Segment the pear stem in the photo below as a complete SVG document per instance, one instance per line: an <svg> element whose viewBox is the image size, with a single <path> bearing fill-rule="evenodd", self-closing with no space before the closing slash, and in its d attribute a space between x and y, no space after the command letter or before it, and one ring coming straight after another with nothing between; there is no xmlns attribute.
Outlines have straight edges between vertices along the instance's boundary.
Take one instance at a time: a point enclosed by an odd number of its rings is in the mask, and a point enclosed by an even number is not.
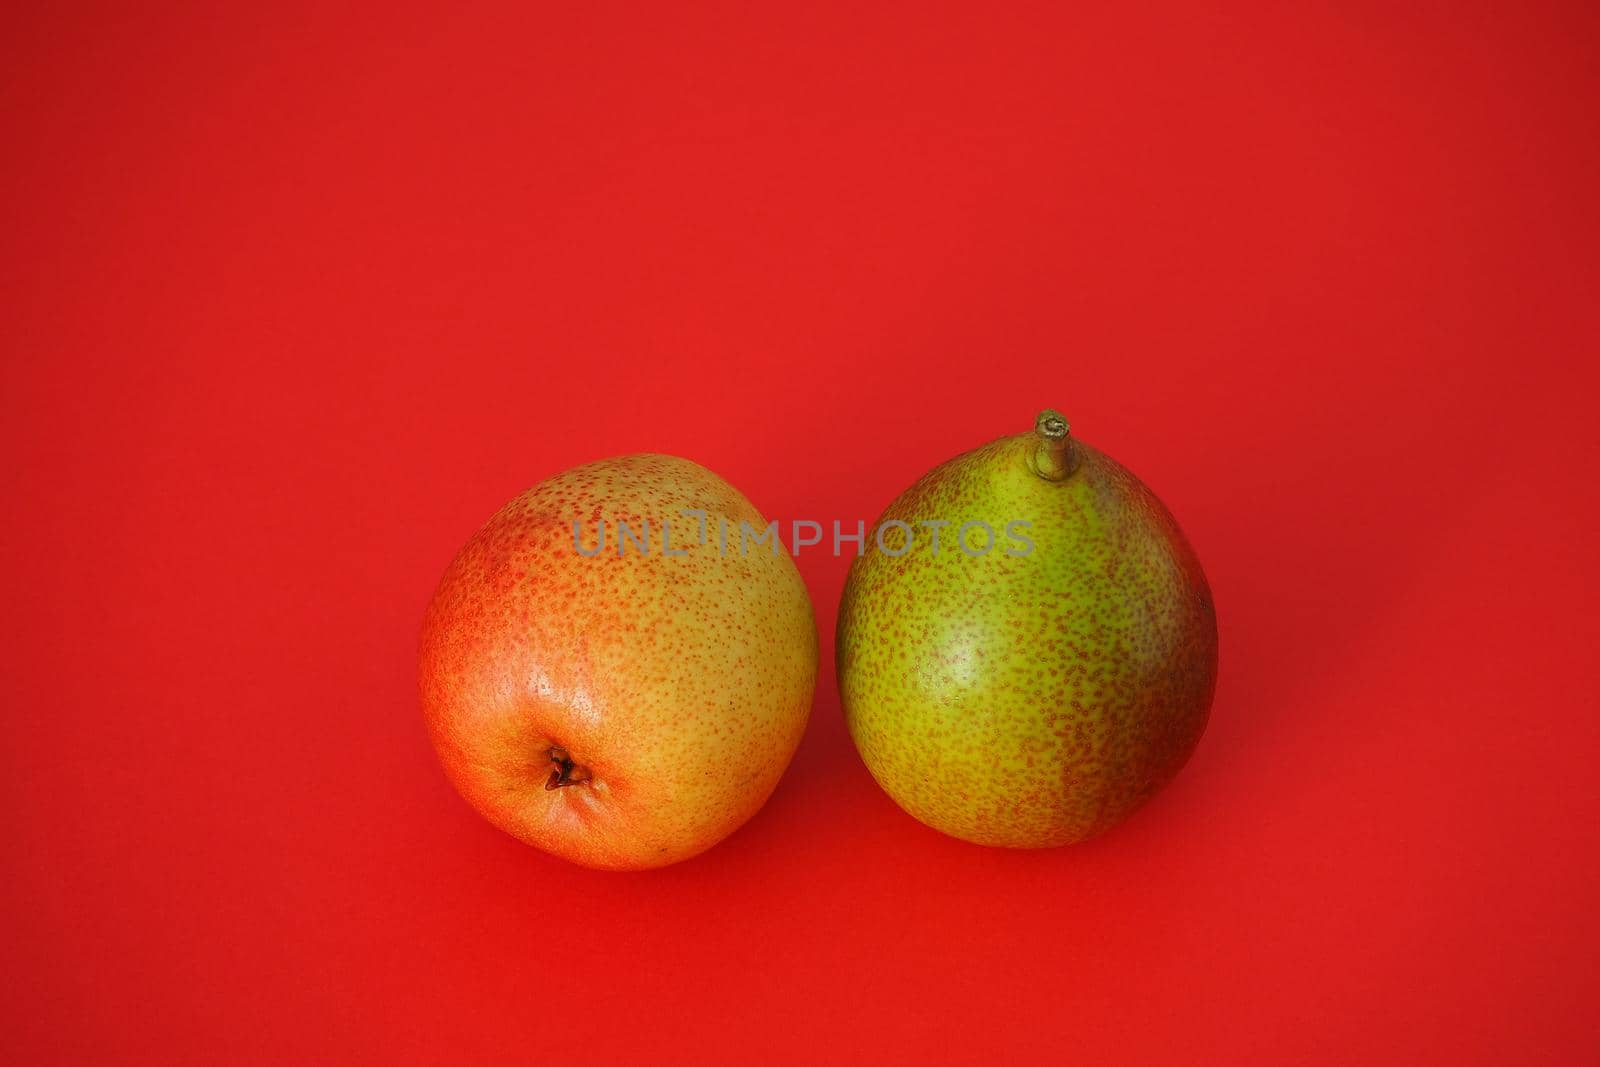
<svg viewBox="0 0 1600 1067"><path fill-rule="evenodd" d="M1035 441L1030 456L1030 466L1037 475L1049 481L1062 481L1071 475L1077 466L1077 459L1070 434L1070 427L1065 418L1053 409L1045 409L1037 418L1035 428Z"/></svg>

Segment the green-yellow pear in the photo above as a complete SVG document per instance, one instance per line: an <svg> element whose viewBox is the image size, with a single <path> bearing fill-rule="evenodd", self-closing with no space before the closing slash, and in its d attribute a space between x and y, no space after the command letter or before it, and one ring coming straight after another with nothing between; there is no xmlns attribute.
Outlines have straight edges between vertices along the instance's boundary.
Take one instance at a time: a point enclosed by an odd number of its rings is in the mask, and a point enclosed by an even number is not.
<svg viewBox="0 0 1600 1067"><path fill-rule="evenodd" d="M837 634L837 670L848 728L870 772L896 802L921 822L969 842L1021 848L1056 846L1085 840L1119 822L1175 775L1194 750L1207 722L1216 678L1217 632L1211 596L1198 559L1164 505L1116 461L1072 437L1064 418L1047 410L1030 433L1003 438L938 466L905 491L881 516L878 537L852 564L840 609Z"/></svg>

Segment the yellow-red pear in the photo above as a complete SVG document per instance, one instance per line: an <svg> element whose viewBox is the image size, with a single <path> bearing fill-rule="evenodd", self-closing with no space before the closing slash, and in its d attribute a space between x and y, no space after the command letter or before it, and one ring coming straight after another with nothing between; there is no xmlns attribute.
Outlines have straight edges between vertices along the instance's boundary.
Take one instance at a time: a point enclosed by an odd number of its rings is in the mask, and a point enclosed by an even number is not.
<svg viewBox="0 0 1600 1067"><path fill-rule="evenodd" d="M428 730L447 775L465 799L494 825L543 850L587 866L617 870L657 867L694 856L730 835L764 804L785 770L807 724L817 665L817 640L810 601L791 556L775 542L746 544L740 523L759 532L767 526L750 502L719 476L689 460L663 455L629 455L574 468L542 482L506 505L475 534L448 568L427 611L421 640L420 693Z"/></svg>

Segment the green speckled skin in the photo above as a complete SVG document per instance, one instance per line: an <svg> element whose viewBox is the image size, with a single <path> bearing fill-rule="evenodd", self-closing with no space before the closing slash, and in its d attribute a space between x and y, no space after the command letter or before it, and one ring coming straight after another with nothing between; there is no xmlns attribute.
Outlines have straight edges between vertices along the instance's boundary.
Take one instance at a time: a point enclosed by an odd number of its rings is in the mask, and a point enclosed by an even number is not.
<svg viewBox="0 0 1600 1067"><path fill-rule="evenodd" d="M975 844L1046 848L1084 840L1119 822L1175 775L1191 755L1206 725L1215 684L1218 636L1210 594L1198 560L1163 504L1124 467L1085 444L1071 441L1072 474L1057 482L1038 475L1029 464L1042 438L1032 432L999 440L933 469L892 503L879 521L904 520L916 531L910 551L897 559L869 547L852 565L840 609L837 638L838 673L848 729L871 773L898 804L925 824ZM996 530L995 546L981 558L964 555L954 544L955 530L968 520L983 520ZM1025 547L1006 535L1006 523L1030 521L1031 555L1008 555ZM946 520L936 555L922 520ZM904 545L904 531L890 530L883 542L893 551ZM984 532L974 528L967 544L981 549Z"/></svg>

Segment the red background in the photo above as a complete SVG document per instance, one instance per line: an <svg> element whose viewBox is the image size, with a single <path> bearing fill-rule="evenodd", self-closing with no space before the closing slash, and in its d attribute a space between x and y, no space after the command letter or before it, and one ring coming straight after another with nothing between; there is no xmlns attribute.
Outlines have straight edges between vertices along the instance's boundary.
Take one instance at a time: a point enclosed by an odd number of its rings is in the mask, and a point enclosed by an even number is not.
<svg viewBox="0 0 1600 1067"><path fill-rule="evenodd" d="M789 8L244 6L232 11L8 7L0 29L4 352L3 887L4 1043L15 1062L642 1060L914 1061L946 1059L1594 1062L1600 856L1594 644L1596 473L1597 18L1587 4L1347 5ZM1187 771L1140 815L1099 841L1042 854L982 850L924 830L873 785L844 732L830 658L845 559L803 554L825 659L810 731L776 796L746 828L700 859L643 876L588 873L526 848L480 821L451 791L428 748L413 687L420 613L451 554L501 502L558 469L620 451L672 451L710 465L776 518L869 519L927 467L996 436L1025 430L1046 404L1144 477L1177 514L1207 567L1220 613L1222 666L1211 728Z"/></svg>

